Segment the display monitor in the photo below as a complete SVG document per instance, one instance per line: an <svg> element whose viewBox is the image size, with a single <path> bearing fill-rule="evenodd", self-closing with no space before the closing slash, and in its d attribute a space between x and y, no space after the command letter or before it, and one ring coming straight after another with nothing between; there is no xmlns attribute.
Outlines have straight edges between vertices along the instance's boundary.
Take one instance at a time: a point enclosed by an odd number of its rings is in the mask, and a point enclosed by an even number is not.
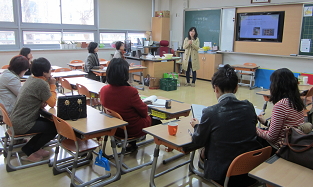
<svg viewBox="0 0 313 187"><path fill-rule="evenodd" d="M282 11L278 12L264 12L242 13L237 13L236 36L236 41L248 41L271 42L282 42L285 12Z"/></svg>
<svg viewBox="0 0 313 187"><path fill-rule="evenodd" d="M131 54L131 40L125 40L125 51L126 51L125 55L128 56Z"/></svg>

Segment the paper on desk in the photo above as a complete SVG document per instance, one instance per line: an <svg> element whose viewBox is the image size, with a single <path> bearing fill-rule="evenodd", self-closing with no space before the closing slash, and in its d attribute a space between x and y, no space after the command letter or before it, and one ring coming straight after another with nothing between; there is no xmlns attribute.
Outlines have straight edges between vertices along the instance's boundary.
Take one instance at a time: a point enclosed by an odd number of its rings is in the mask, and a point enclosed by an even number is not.
<svg viewBox="0 0 313 187"><path fill-rule="evenodd" d="M165 108L165 106L155 105L147 105L148 107L152 107Z"/></svg>
<svg viewBox="0 0 313 187"><path fill-rule="evenodd" d="M193 114L193 118L195 118L199 120L199 122L201 121L202 113L203 109L207 107L207 106L195 104L192 104L191 107Z"/></svg>

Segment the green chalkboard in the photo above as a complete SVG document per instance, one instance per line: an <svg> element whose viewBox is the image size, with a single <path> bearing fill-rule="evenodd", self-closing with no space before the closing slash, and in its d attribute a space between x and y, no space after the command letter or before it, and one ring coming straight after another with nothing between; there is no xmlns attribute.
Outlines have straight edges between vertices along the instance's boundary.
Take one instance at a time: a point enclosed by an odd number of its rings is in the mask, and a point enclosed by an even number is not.
<svg viewBox="0 0 313 187"><path fill-rule="evenodd" d="M216 9L218 10L205 10L189 11L185 11L184 38L188 36L188 32L191 27L196 27L198 33L198 37L200 41L200 47L203 47L203 42L212 42L212 46L215 42L217 46L219 46L220 36L221 9Z"/></svg>
<svg viewBox="0 0 313 187"><path fill-rule="evenodd" d="M304 14L306 14L306 12L311 16L303 16L302 26L300 42L299 55L309 55L313 56L313 21L313 16L311 15L310 15L310 10L311 12L313 8L313 4L305 4L304 7ZM310 51L308 52L301 52L301 40L303 39L310 39L311 41L310 47Z"/></svg>

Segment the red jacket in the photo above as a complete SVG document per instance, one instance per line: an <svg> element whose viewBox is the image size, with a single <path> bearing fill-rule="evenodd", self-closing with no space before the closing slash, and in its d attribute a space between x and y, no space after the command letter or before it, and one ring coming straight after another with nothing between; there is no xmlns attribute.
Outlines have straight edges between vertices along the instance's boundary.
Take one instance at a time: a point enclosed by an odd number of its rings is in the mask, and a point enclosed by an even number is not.
<svg viewBox="0 0 313 187"><path fill-rule="evenodd" d="M105 85L100 91L100 98L102 106L107 108L113 110L121 115L124 121L127 121L129 124L125 127L127 127L128 137L139 137L145 135L142 129L151 125L151 119L148 113L148 108L146 104L142 102L139 96L137 89L130 86L119 86ZM124 132L120 129L118 129L115 136L124 137Z"/></svg>

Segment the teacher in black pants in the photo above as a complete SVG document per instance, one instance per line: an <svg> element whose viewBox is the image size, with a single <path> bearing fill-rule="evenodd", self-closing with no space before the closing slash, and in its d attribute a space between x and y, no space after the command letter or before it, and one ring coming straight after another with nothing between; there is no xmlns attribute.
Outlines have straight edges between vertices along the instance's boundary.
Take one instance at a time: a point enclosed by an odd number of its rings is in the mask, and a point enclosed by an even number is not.
<svg viewBox="0 0 313 187"><path fill-rule="evenodd" d="M196 75L196 70L200 69L198 53L199 46L200 42L198 36L197 31L195 27L191 27L189 30L188 35L189 36L185 38L183 45L183 49L185 49L185 52L182 65L182 69L186 71L186 81L185 86L190 86L195 87ZM190 84L190 72L192 72L192 81Z"/></svg>

